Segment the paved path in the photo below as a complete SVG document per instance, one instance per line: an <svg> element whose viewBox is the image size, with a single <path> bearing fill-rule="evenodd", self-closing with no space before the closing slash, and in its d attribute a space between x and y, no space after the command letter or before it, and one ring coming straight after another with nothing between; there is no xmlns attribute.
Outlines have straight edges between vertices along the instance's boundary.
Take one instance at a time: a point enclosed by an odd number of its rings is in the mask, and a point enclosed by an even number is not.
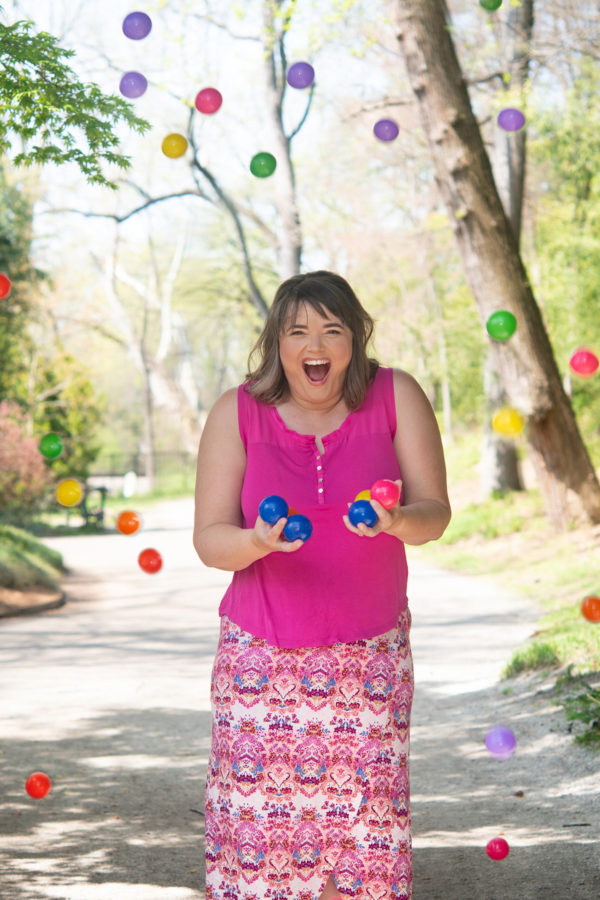
<svg viewBox="0 0 600 900"><path fill-rule="evenodd" d="M108 535L51 540L72 570L67 583L71 602L53 613L0 621L0 898L8 900L195 900L203 899L202 817L191 810L201 808L210 731L208 687L218 628L217 606L229 576L202 567L191 548L191 504L182 501L163 505L146 514L143 531L135 536ZM496 679L511 649L533 630L533 612L523 602L485 581L453 575L412 562L413 647L417 684L412 733L412 767L416 900L544 900L551 897L597 898L600 894L598 786L600 782L600 761L573 745L561 713L527 681L513 683L508 694ZM500 720L512 725L518 736L518 753L504 764L490 759L482 743L487 729ZM28 773L45 770L53 779L53 789L43 801L32 801L22 788ZM152 577L139 572L136 555L144 546L156 546L166 560L162 572ZM484 844L503 829L512 851L503 863L490 862Z"/></svg>

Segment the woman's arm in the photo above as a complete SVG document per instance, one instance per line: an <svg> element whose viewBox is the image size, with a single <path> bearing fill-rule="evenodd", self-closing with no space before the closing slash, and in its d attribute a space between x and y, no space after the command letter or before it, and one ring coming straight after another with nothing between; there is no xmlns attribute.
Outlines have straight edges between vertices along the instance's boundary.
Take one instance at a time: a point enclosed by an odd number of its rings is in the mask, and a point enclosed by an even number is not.
<svg viewBox="0 0 600 900"><path fill-rule="evenodd" d="M384 531L409 544L418 545L437 539L443 534L451 518L450 504L447 491L445 463L440 433L433 410L424 392L414 378L403 371L394 370L394 389L397 423L394 447L402 476L403 493L402 504L387 510L374 500L370 501L378 515L378 520L371 529L361 523L356 529L345 518L346 524L354 533L372 536Z"/></svg>
<svg viewBox="0 0 600 900"><path fill-rule="evenodd" d="M286 520L282 519L272 527L258 517L254 528L242 528L241 492L246 465L246 453L239 433L237 410L237 388L224 393L215 404L208 417L201 437L198 454L195 499L194 548L205 565L229 571L239 570L274 551L291 552L302 546L302 541L287 542L281 536Z"/></svg>

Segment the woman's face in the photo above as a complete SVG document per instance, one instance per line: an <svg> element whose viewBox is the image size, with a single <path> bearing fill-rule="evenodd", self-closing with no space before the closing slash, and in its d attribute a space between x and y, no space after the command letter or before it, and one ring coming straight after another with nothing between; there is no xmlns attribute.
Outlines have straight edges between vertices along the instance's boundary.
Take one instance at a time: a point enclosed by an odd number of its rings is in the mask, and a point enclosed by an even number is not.
<svg viewBox="0 0 600 900"><path fill-rule="evenodd" d="M296 313L289 318L279 338L280 358L293 399L305 406L327 407L339 401L342 395L345 376L352 354L352 334L348 327L329 312L324 318L308 304L299 304Z"/></svg>

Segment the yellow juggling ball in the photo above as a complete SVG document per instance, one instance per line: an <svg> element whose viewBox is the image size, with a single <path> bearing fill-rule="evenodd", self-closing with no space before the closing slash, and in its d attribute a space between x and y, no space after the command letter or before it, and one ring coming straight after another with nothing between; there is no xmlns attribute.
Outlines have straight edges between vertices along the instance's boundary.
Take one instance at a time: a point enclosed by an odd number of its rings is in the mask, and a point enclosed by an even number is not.
<svg viewBox="0 0 600 900"><path fill-rule="evenodd" d="M56 491L56 497L58 502L62 505L67 507L74 506L80 503L83 497L83 489L79 482L74 479L65 479L58 484Z"/></svg>
<svg viewBox="0 0 600 900"><path fill-rule="evenodd" d="M492 428L498 434L510 437L518 435L523 430L524 424L524 420L521 414L516 409L506 406L500 408L495 414L492 421Z"/></svg>

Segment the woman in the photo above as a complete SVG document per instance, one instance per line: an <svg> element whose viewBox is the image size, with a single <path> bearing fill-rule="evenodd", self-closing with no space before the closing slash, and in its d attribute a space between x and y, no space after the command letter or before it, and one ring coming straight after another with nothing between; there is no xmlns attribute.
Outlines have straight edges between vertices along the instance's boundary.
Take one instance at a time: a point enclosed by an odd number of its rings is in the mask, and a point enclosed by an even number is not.
<svg viewBox="0 0 600 900"><path fill-rule="evenodd" d="M421 544L441 536L450 519L443 452L436 420L424 392L407 373L382 367L366 354L374 323L343 277L320 271L292 277L280 285L253 354L245 384L224 394L211 410L201 439L198 458L194 544L203 563L235 573L220 606L221 634L212 676L213 733L206 794L207 900L326 900L338 896L382 900L406 900L411 896L412 868L408 780L408 730L413 686L404 544ZM388 510L372 500L378 519L372 527L351 525L346 512L357 494L382 478L395 480L402 490L399 504ZM285 517L270 526L257 515L261 499L274 493L312 521L313 531L307 542L284 540Z"/></svg>

